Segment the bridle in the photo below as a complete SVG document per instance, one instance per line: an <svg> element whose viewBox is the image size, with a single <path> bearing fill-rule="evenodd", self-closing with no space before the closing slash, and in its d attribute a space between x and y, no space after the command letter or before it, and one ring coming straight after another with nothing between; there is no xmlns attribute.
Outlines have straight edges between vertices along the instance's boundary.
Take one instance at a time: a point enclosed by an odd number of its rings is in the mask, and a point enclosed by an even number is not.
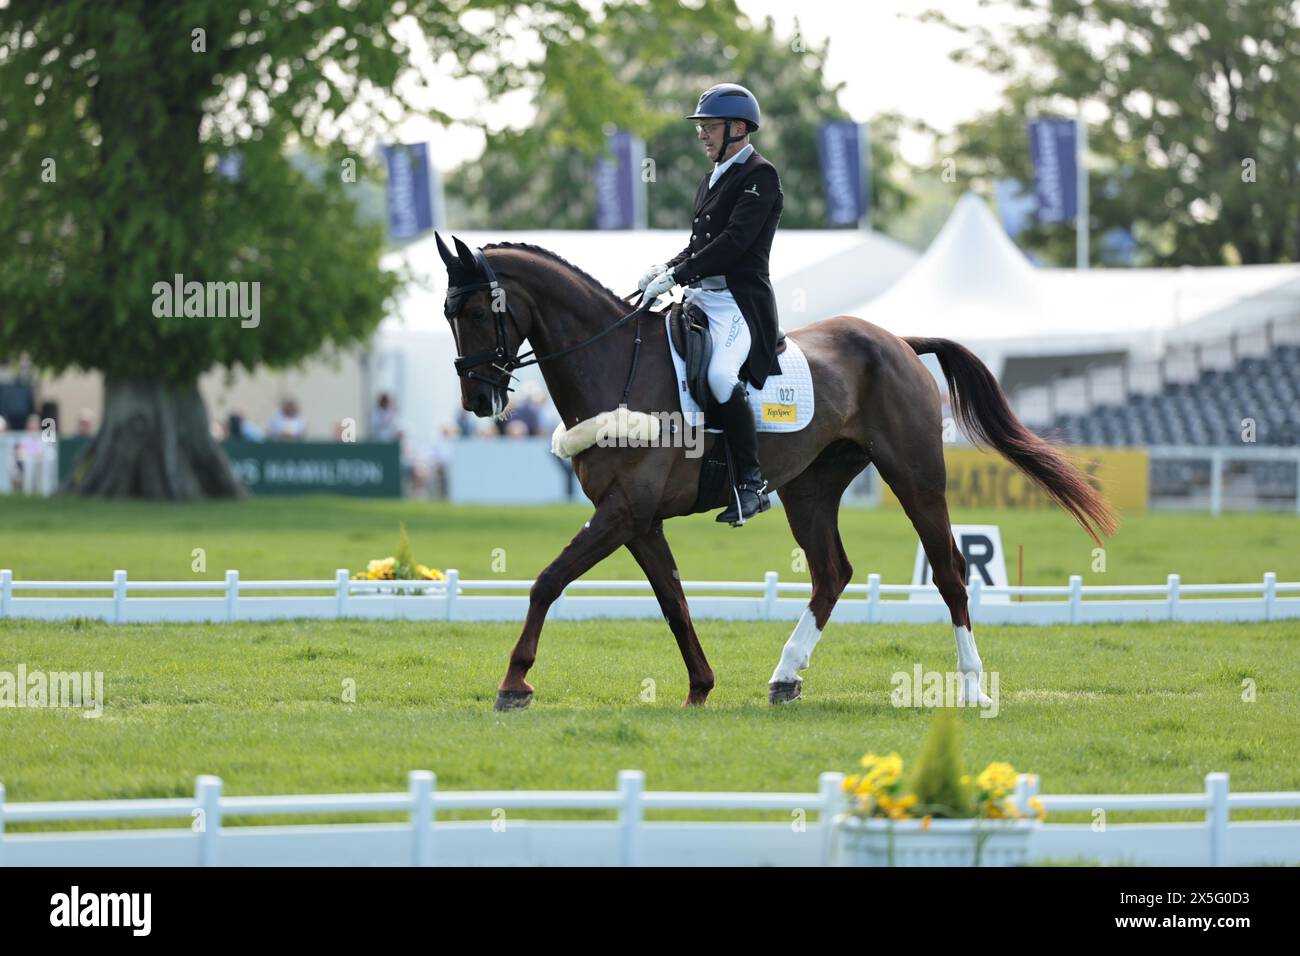
<svg viewBox="0 0 1300 956"><path fill-rule="evenodd" d="M640 318L651 302L640 290L623 298L626 302L639 295L642 299L635 309L611 325L582 342L543 356L537 356L531 347L527 354L510 355L506 330L506 317L510 319L522 342L524 338L507 297L504 309L495 308L495 301L490 309L494 316L495 346L491 349L456 358L454 364L461 379L483 381L494 387L514 391L509 385L516 369L553 360L586 347L635 318L637 322L632 362L623 394L623 403L626 404L637 365L641 343ZM481 281L449 286L444 306L444 314L450 320L455 320L467 296L475 291L488 290L495 294L501 286L482 249L476 249L473 254ZM507 376L505 385L473 370L487 364ZM459 333L456 344L459 353Z"/></svg>

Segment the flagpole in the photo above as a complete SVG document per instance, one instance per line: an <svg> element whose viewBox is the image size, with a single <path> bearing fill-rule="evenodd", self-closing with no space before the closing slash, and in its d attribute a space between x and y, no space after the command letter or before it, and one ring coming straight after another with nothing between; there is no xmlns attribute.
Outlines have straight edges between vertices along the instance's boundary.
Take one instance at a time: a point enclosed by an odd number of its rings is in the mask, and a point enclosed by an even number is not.
<svg viewBox="0 0 1300 956"><path fill-rule="evenodd" d="M1080 104L1080 112L1076 120L1076 263L1079 270L1089 269L1089 203L1088 178L1086 165L1087 129Z"/></svg>

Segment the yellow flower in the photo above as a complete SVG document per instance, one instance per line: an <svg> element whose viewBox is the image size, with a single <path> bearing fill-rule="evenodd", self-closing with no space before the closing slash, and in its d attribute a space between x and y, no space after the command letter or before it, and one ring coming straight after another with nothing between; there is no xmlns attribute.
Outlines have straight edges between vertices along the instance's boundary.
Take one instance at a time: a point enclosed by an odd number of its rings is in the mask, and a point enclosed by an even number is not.
<svg viewBox="0 0 1300 956"><path fill-rule="evenodd" d="M896 784L902 773L902 757L895 751L886 757L880 757L873 754L868 754L862 758L861 764L867 770L863 776L865 781L869 783L872 788L882 789L891 787Z"/></svg>
<svg viewBox="0 0 1300 956"><path fill-rule="evenodd" d="M1035 810L1037 818L1040 822L1044 820L1046 816L1045 808L1038 797L1031 797L1028 801L1029 806Z"/></svg>
<svg viewBox="0 0 1300 956"><path fill-rule="evenodd" d="M983 790L988 791L993 798L998 798L1015 789L1017 777L1016 771L1009 763L1001 762L992 762L980 774L976 780L977 785Z"/></svg>
<svg viewBox="0 0 1300 956"><path fill-rule="evenodd" d="M841 785L842 790L852 792L856 787L859 779L857 775L849 775L844 778Z"/></svg>

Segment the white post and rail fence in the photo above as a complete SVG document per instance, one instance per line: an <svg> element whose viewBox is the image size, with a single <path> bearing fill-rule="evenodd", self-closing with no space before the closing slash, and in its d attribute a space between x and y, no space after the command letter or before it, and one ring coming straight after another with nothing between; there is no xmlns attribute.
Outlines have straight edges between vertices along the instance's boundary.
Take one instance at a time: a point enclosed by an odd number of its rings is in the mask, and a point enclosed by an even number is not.
<svg viewBox="0 0 1300 956"><path fill-rule="evenodd" d="M833 818L845 809L841 773L822 773L816 793L659 792L646 790L642 771L621 770L614 791L439 791L432 771L411 771L406 792L335 795L228 796L219 777L198 776L193 798L8 803L0 784L0 866L51 865L267 866L272 865L514 865L675 866L826 865L835 861ZM1300 809L1300 793L1231 793L1226 773L1209 773L1201 793L1037 795L1037 777L1021 775L1014 799L1029 816L1028 799L1036 794L1050 817L1036 827L1030 840L1029 861L1090 861L1144 865L1216 866L1300 863L1300 819L1230 821L1232 811ZM401 814L406 822L231 826L231 818L363 813ZM171 828L56 831L34 829L36 825L90 820L178 821ZM646 820L647 814L669 811L782 814L778 822L705 819ZM1180 822L1117 822L1110 814L1192 811L1204 819ZM613 819L530 820L516 814L528 810L592 811ZM449 811L480 811L486 819L439 820ZM1053 823L1052 814L1085 814L1089 822Z"/></svg>
<svg viewBox="0 0 1300 956"><path fill-rule="evenodd" d="M130 579L126 570L116 570L111 581L26 581L0 569L0 618L68 619L85 618L117 623L254 621L297 618L336 619L350 618L465 621L522 620L527 611L532 580L463 580L456 568L446 572L446 581L354 581L346 569L339 569L332 580L245 580L233 569L218 581L150 581ZM971 616L984 624L1078 624L1131 621L1268 621L1300 618L1300 582L1279 582L1271 571L1255 582L1186 584L1174 573L1163 584L1085 585L1081 576L1071 576L1063 586L987 586L976 576L968 589ZM767 572L763 581L683 581L693 617L741 620L798 620L811 596L811 583L780 580L776 571ZM849 584L835 608L832 619L840 623L946 623L950 615L932 585L886 584L873 572L864 584ZM549 611L549 619L659 618L663 615L647 581L578 580L570 584Z"/></svg>

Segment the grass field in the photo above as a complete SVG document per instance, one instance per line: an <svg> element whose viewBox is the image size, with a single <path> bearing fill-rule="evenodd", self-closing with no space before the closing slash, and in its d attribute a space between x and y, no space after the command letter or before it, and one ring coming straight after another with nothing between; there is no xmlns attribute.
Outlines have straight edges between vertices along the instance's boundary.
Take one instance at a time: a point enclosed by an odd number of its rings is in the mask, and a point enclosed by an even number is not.
<svg viewBox="0 0 1300 956"><path fill-rule="evenodd" d="M341 792L402 789L407 769L433 768L444 788L610 788L619 768L642 768L652 789L815 790L819 771L851 768L866 749L915 754L928 714L890 705L891 673L952 667L951 630L936 626L831 626L804 680L807 699L778 709L767 706L765 685L789 626L773 623L704 622L700 635L720 680L707 708L684 710L685 676L674 642L659 622L564 622L547 628L532 678L539 691L532 709L500 716L490 709L516 625L311 622L222 625L7 624L0 642L0 658L35 670L103 670L106 702L102 718L89 720L70 710L9 710L0 723L0 774L12 800L186 795L201 771L220 774L231 793ZM999 715L989 720L965 711L965 752L970 765L1000 758L1041 774L1045 792L1197 791L1207 771L1229 770L1235 790L1300 789L1300 677L1290 625L1247 626L1143 625L1079 628L984 627L978 634L987 670L999 672ZM1242 701L1243 679L1256 681L1256 701ZM342 687L355 680L355 703L343 703ZM641 700L647 677L655 681L655 701Z"/></svg>
<svg viewBox="0 0 1300 956"><path fill-rule="evenodd" d="M398 790L410 769L433 769L443 788L611 788L618 768L643 768L650 789L814 790L821 770L850 770L866 749L915 754L929 714L890 705L891 674L951 668L955 656L949 627L831 624L805 676L806 701L769 709L764 691L790 624L700 622L700 637L719 681L707 709L684 711L685 671L666 625L658 621L563 622L547 625L532 675L539 694L530 710L499 716L490 707L519 625L309 622L131 626L0 621L0 670L102 670L107 701L100 719L61 709L0 711L0 775L11 801L189 795L196 773L219 773L232 794ZM1300 790L1300 660L1295 622L1249 625L1161 624L976 629L986 669L999 672L1000 712L994 720L963 712L967 765L1002 759L1041 775L1044 792L1196 792L1208 771L1230 771L1234 790ZM246 577L317 577L391 553L398 519L406 521L420 561L491 577L492 548L506 548L508 577L532 578L590 512L583 508L479 509L321 499L172 506L0 499L0 563L21 578L105 578L119 566L138 578L189 578L193 547L206 550L208 579L233 566ZM1060 582L1069 573L1117 583L1157 582L1176 570L1188 581L1256 580L1268 569L1284 580L1300 579L1293 519L1151 515L1131 518L1107 547L1107 573L1092 574L1092 543L1060 515L960 514L959 521L999 523L1008 550L1026 544L1028 583ZM669 524L683 578L756 578L771 568L788 580L793 541L778 511L740 530L716 526L708 515ZM902 516L847 510L842 522L857 581L877 570L889 581L908 580L915 543ZM639 578L630 556L621 552L592 571L596 577ZM356 702L342 701L343 681L355 680ZM647 678L655 682L655 701L640 699ZM1255 681L1256 700L1243 701L1244 680Z"/></svg>

